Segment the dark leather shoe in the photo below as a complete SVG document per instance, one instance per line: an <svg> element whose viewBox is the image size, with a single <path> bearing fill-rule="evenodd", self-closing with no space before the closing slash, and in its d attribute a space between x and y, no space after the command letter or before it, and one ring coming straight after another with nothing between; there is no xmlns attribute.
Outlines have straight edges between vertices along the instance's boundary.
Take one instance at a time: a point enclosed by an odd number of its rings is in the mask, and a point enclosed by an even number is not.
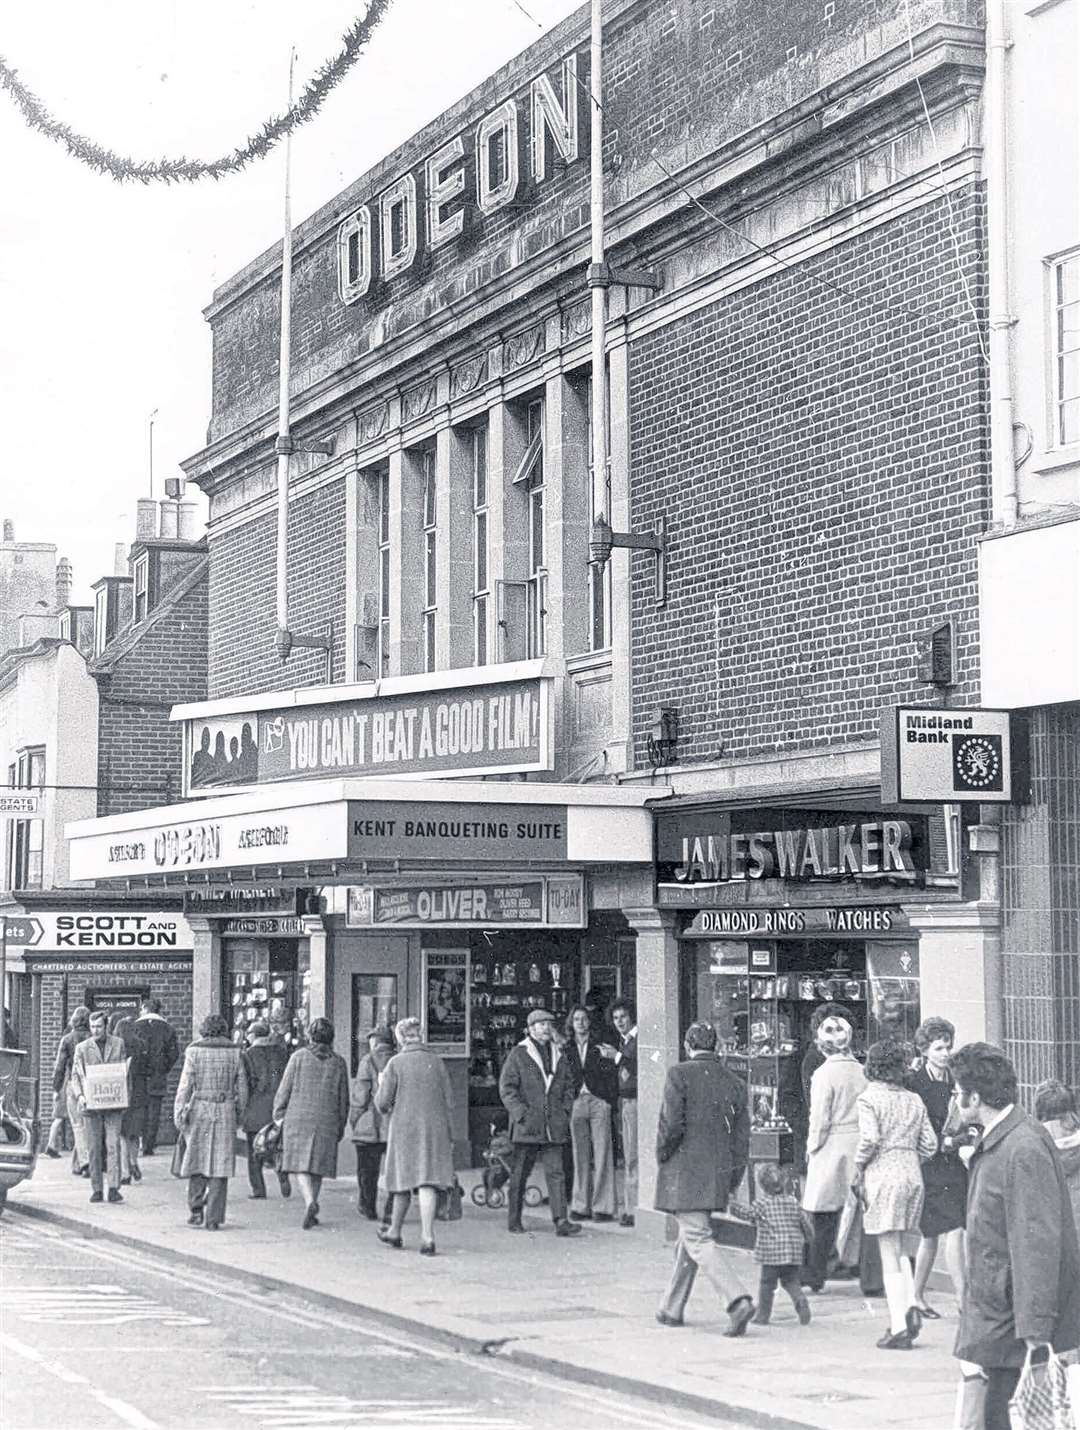
<svg viewBox="0 0 1080 1430"><path fill-rule="evenodd" d="M127 1177L121 1177L120 1182L120 1186L131 1185L133 1179L129 1176Z"/></svg>
<svg viewBox="0 0 1080 1430"><path fill-rule="evenodd" d="M133 1164L131 1170L132 1180L137 1183L142 1181L142 1174L140 1168Z"/></svg>
<svg viewBox="0 0 1080 1430"><path fill-rule="evenodd" d="M909 1338L912 1343L916 1341L921 1330L922 1322L922 1317L918 1307L912 1306L907 1311L905 1317L905 1325Z"/></svg>
<svg viewBox="0 0 1080 1430"><path fill-rule="evenodd" d="M287 1175L279 1177L279 1187L281 1194L285 1199L292 1195L291 1183Z"/></svg>
<svg viewBox="0 0 1080 1430"><path fill-rule="evenodd" d="M109 1188L107 1199L109 1203L121 1203L125 1200L119 1190L115 1188Z"/></svg>
<svg viewBox="0 0 1080 1430"><path fill-rule="evenodd" d="M378 1238L382 1243L395 1249L403 1249L403 1238L400 1236L395 1237L390 1234L387 1228L379 1227L376 1234Z"/></svg>
<svg viewBox="0 0 1080 1430"><path fill-rule="evenodd" d="M302 1225L304 1230L310 1229L317 1225L318 1209L316 1204L313 1203L306 1208Z"/></svg>
<svg viewBox="0 0 1080 1430"><path fill-rule="evenodd" d="M656 1311L656 1320L660 1325L673 1328L683 1327L685 1323L681 1318L677 1318L669 1315L661 1310Z"/></svg>
<svg viewBox="0 0 1080 1430"><path fill-rule="evenodd" d="M570 1219L576 1222L582 1222L592 1219L592 1213L588 1212L579 1212L572 1209L569 1214Z"/></svg>
<svg viewBox="0 0 1080 1430"><path fill-rule="evenodd" d="M436 1246L434 1241L430 1242L422 1242L419 1249L421 1255L428 1256L436 1256Z"/></svg>
<svg viewBox="0 0 1080 1430"><path fill-rule="evenodd" d="M593 1220L598 1223L610 1223L615 1221L615 1218L613 1214L598 1213L593 1213Z"/></svg>
<svg viewBox="0 0 1080 1430"><path fill-rule="evenodd" d="M631 1228L635 1226L635 1218L632 1214L624 1213L619 1217L619 1226L625 1228Z"/></svg>
<svg viewBox="0 0 1080 1430"><path fill-rule="evenodd" d="M266 1199L266 1192L253 1192L248 1194L248 1199L253 1200L257 1200Z"/></svg>
<svg viewBox="0 0 1080 1430"><path fill-rule="evenodd" d="M906 1329L904 1331L893 1333L887 1333L876 1341L877 1348L891 1350L912 1349L912 1340Z"/></svg>
<svg viewBox="0 0 1080 1430"><path fill-rule="evenodd" d="M104 1197L102 1191L93 1191L89 1199L91 1203L100 1203L104 1201Z"/></svg>
<svg viewBox="0 0 1080 1430"><path fill-rule="evenodd" d="M202 1210L196 1210L191 1212L188 1218L187 1225L194 1227L202 1227L204 1219L204 1214Z"/></svg>
<svg viewBox="0 0 1080 1430"><path fill-rule="evenodd" d="M51 1147L46 1147L46 1154L49 1158L58 1159L60 1158L62 1154Z"/></svg>
<svg viewBox="0 0 1080 1430"><path fill-rule="evenodd" d="M722 1334L728 1338L736 1338L745 1334L746 1328L755 1315L755 1305L749 1294L735 1299L728 1307L729 1324Z"/></svg>
<svg viewBox="0 0 1080 1430"><path fill-rule="evenodd" d="M556 1235L562 1237L577 1236L581 1231L581 1227L573 1222L566 1220L557 1223L555 1229Z"/></svg>
<svg viewBox="0 0 1080 1430"><path fill-rule="evenodd" d="M524 1234L526 1229L520 1224L510 1224L507 1229L510 1234Z"/></svg>
<svg viewBox="0 0 1080 1430"><path fill-rule="evenodd" d="M221 1224L214 1221L207 1221L204 1228L208 1231L215 1231L219 1229Z"/></svg>

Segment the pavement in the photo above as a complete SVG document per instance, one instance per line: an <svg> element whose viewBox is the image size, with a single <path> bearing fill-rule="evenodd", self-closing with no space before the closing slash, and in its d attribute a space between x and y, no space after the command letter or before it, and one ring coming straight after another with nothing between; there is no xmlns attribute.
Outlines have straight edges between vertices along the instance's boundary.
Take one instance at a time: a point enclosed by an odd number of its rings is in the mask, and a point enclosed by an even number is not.
<svg viewBox="0 0 1080 1430"><path fill-rule="evenodd" d="M949 1430L959 1370L950 1353L956 1330L952 1298L939 1291L931 1298L943 1319L925 1324L917 1347L905 1352L880 1352L874 1343L886 1328L884 1301L863 1299L855 1283L834 1283L812 1299L813 1322L802 1328L781 1291L770 1327L751 1326L742 1340L721 1337L727 1319L707 1284L699 1279L682 1329L657 1326L654 1314L670 1270L672 1251L645 1231L588 1223L573 1240L555 1238L546 1206L524 1214L528 1235L512 1237L505 1230L505 1212L474 1207L467 1196L462 1221L437 1225L438 1256L421 1259L415 1210L409 1215L404 1252L384 1247L355 1209L355 1182L348 1176L324 1183L319 1227L303 1232L301 1198L280 1199L272 1182L267 1201L250 1201L241 1161L230 1187L226 1226L216 1234L186 1227L185 1185L170 1176L168 1151L143 1161L143 1183L124 1189L124 1205L90 1205L88 1182L71 1176L68 1159L39 1158L34 1178L9 1193L8 1213L42 1218L85 1236L101 1236L170 1256L182 1265L218 1269L265 1292L300 1293L317 1306L360 1309L386 1326L421 1334L462 1350L487 1353L573 1381L778 1430ZM748 1253L731 1249L732 1268L753 1287L757 1271Z"/></svg>

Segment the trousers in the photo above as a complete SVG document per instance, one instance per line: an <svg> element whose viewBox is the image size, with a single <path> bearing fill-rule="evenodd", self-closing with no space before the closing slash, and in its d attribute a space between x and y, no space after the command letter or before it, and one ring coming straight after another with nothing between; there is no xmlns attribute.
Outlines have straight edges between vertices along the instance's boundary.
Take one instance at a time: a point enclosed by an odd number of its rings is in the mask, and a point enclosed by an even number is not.
<svg viewBox="0 0 1080 1430"><path fill-rule="evenodd" d="M1016 1390L1021 1373L1019 1367L991 1367L986 1369L987 1381L985 1408L985 1430L1010 1430L1009 1402Z"/></svg>
<svg viewBox="0 0 1080 1430"><path fill-rule="evenodd" d="M811 1213L813 1225L813 1236L807 1260L808 1281L811 1286L820 1288L826 1281L829 1262L835 1247L841 1212L837 1211L816 1211Z"/></svg>
<svg viewBox="0 0 1080 1430"><path fill-rule="evenodd" d="M625 1213L632 1216L636 1214L638 1199L638 1139L637 1098L625 1098L619 1102L625 1173L623 1192L623 1208Z"/></svg>
<svg viewBox="0 0 1080 1430"><path fill-rule="evenodd" d="M74 1144L74 1162L80 1170L89 1165L89 1142L85 1119L86 1115L79 1107L74 1091L69 1087L67 1095L68 1116L72 1129Z"/></svg>
<svg viewBox="0 0 1080 1430"><path fill-rule="evenodd" d="M120 1145L121 1137L122 1112L96 1112L88 1111L84 1114L88 1147L88 1156L92 1188L96 1193L103 1190L106 1161L109 1188L118 1190L122 1174Z"/></svg>
<svg viewBox="0 0 1080 1430"><path fill-rule="evenodd" d="M253 1155L253 1134L249 1134L247 1142L247 1166L252 1195L261 1198L266 1197L266 1187L263 1164ZM282 1196L290 1196L291 1190L288 1175L279 1171L276 1175Z"/></svg>
<svg viewBox="0 0 1080 1430"><path fill-rule="evenodd" d="M725 1309L737 1299L749 1294L741 1280L726 1249L718 1245L713 1239L709 1213L705 1211L675 1212L679 1233L671 1279L660 1308L661 1312L676 1320L681 1320L699 1269L707 1277Z"/></svg>
<svg viewBox="0 0 1080 1430"><path fill-rule="evenodd" d="M516 1143L514 1147L508 1191L508 1222L511 1227L520 1226L527 1180L538 1157L542 1160L547 1181L552 1220L556 1223L566 1220L567 1212L563 1157L563 1144L551 1143Z"/></svg>
<svg viewBox="0 0 1080 1430"><path fill-rule="evenodd" d="M220 1226L225 1218L228 1183L227 1177L207 1177L201 1174L194 1174L188 1178L188 1205L192 1212L202 1210L204 1214L204 1224L208 1226Z"/></svg>
<svg viewBox="0 0 1080 1430"><path fill-rule="evenodd" d="M777 1285L782 1286L792 1300L793 1304L798 1305L803 1299L803 1294L798 1266L792 1264L762 1264L760 1272L757 1319L761 1323L767 1323L771 1314Z"/></svg>
<svg viewBox="0 0 1080 1430"><path fill-rule="evenodd" d="M155 1150L159 1128L163 1097L148 1094L142 1136L143 1151L144 1155L152 1155Z"/></svg>
<svg viewBox="0 0 1080 1430"><path fill-rule="evenodd" d="M612 1216L615 1209L615 1186L610 1104L583 1087L574 1102L571 1115L571 1133L574 1161L574 1173L571 1205L574 1211L582 1213L597 1213Z"/></svg>
<svg viewBox="0 0 1080 1430"><path fill-rule="evenodd" d="M378 1180L381 1160L386 1148L386 1142L356 1142L355 1146L359 1209L370 1221L378 1218Z"/></svg>

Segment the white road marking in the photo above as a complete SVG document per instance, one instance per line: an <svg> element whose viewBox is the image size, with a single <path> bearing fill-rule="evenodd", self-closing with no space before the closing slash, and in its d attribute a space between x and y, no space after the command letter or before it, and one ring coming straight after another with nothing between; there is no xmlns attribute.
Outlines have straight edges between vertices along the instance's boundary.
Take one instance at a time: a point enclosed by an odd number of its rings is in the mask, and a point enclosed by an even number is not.
<svg viewBox="0 0 1080 1430"><path fill-rule="evenodd" d="M290 1384L282 1387L264 1386L257 1391L233 1388L211 1393L210 1399L227 1406L235 1414L258 1418L260 1424L285 1430L311 1430L315 1427L349 1430L353 1427L407 1425L412 1426L465 1424L476 1430L521 1430L522 1421L483 1413L478 1405L453 1406L442 1400L371 1399L359 1400L346 1396L320 1393L316 1387Z"/></svg>
<svg viewBox="0 0 1080 1430"><path fill-rule="evenodd" d="M145 1251L136 1252L87 1240L73 1242L69 1232L63 1238L67 1246L104 1261L124 1267L140 1275L150 1274L247 1310L253 1309L293 1325L340 1330L355 1335L364 1318L364 1307L358 1306L353 1316L316 1311L309 1306L300 1308L304 1293L300 1286L285 1294L295 1298L288 1304L274 1303L269 1298L189 1269L154 1260L154 1248L148 1245ZM675 1427L704 1424L701 1418L677 1410L667 1413L625 1394L616 1397L628 1404L613 1404L616 1393L590 1388L489 1357L475 1357L475 1365L485 1373L538 1392L557 1383L560 1395L601 1409L609 1423L622 1422L639 1430L671 1430ZM404 1333L393 1333L361 1324L363 1338L439 1361L461 1365L463 1353L419 1340L409 1340ZM60 1232L36 1224L24 1225L26 1238L61 1239ZM219 1275L228 1276L227 1267Z"/></svg>
<svg viewBox="0 0 1080 1430"><path fill-rule="evenodd" d="M190 1315L114 1284L86 1284L79 1286L5 1287L4 1309L22 1319L37 1324L57 1323L117 1326L134 1322L156 1321L174 1327L208 1326L209 1318Z"/></svg>
<svg viewBox="0 0 1080 1430"><path fill-rule="evenodd" d="M6 1333L0 1331L0 1346L10 1352L34 1363L51 1375L67 1384L79 1386L82 1392L110 1411L133 1430L160 1430L159 1426L135 1407L122 1400L107 1394L94 1385L87 1377L66 1367Z"/></svg>

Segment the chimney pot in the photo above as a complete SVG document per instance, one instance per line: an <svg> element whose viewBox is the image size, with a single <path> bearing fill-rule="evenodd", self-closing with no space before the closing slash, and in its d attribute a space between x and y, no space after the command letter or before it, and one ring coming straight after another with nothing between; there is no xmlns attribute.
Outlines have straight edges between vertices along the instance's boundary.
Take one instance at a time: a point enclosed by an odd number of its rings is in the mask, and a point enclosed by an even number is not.
<svg viewBox="0 0 1080 1430"><path fill-rule="evenodd" d="M15 539L14 521L5 518L3 521L3 541L6 543L14 543Z"/></svg>
<svg viewBox="0 0 1080 1430"><path fill-rule="evenodd" d="M197 503L193 501L183 501L179 504L179 536L181 540L193 542L197 539Z"/></svg>
<svg viewBox="0 0 1080 1430"><path fill-rule="evenodd" d="M178 520L177 503L170 500L162 500L160 504L160 535L162 539L176 539L178 532Z"/></svg>
<svg viewBox="0 0 1080 1430"><path fill-rule="evenodd" d="M65 557L58 562L56 577L56 590L57 606L63 610L70 602L73 579L73 572L72 565L69 559Z"/></svg>
<svg viewBox="0 0 1080 1430"><path fill-rule="evenodd" d="M157 534L157 502L149 498L137 499L136 522L136 540L153 540Z"/></svg>

